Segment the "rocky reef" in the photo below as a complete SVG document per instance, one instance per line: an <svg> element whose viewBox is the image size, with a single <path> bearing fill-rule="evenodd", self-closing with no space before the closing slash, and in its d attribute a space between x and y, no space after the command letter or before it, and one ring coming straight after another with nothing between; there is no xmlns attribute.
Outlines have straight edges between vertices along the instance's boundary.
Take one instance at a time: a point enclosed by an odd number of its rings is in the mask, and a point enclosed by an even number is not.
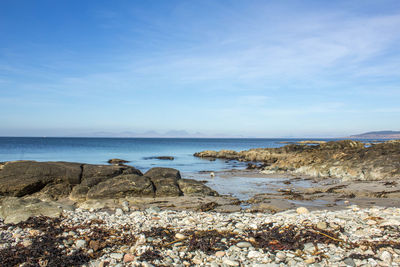
<svg viewBox="0 0 400 267"><path fill-rule="evenodd" d="M260 162L263 164L261 168L262 172L267 173L287 173L307 175L314 177L326 178L324 177L339 178L345 181L361 180L366 181L393 179L400 179L400 140L393 140L368 146L361 142L349 140L343 140L341 141L333 141L316 145L302 144L291 144L278 148L257 148L238 152L230 150L212 151L205 151L193 154L195 156L210 159L214 158L255 162Z"/></svg>
<svg viewBox="0 0 400 267"><path fill-rule="evenodd" d="M144 174L139 170L131 166L123 165L98 165L64 162L13 161L3 163L0 168L0 196L6 196L21 197L29 195L33 195L54 200L66 197L77 201L89 199L122 198L120 197L160 197L190 195L206 195L215 196L219 194L202 183L194 180L182 179L179 171L171 168L152 168Z"/></svg>
<svg viewBox="0 0 400 267"><path fill-rule="evenodd" d="M131 166L121 164L115 165L98 165L64 162L11 161L0 164L0 217L8 221L20 221L36 215L57 216L64 210L72 210L76 207L97 208L117 207L121 203L127 200L136 201L135 199L145 199L153 203L155 199L184 197L188 198L211 197L217 197L218 193L199 181L188 179L182 179L179 171L175 169L158 167L150 169L144 174L139 170ZM196 205L202 204L198 199Z"/></svg>

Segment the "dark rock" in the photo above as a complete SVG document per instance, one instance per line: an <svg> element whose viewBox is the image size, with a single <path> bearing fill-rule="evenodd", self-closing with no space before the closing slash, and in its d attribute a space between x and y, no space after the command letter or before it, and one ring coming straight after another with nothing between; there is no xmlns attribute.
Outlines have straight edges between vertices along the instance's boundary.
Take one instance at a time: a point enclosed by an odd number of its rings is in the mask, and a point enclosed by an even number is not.
<svg viewBox="0 0 400 267"><path fill-rule="evenodd" d="M258 165L257 164L249 163L248 162L246 170L247 169L257 169L258 167Z"/></svg>
<svg viewBox="0 0 400 267"><path fill-rule="evenodd" d="M89 189L87 195L87 199L122 198L128 196L136 197L145 196L153 196L155 192L154 189L153 184L148 177L141 176L133 174L126 175L122 175L112 178L100 183Z"/></svg>
<svg viewBox="0 0 400 267"><path fill-rule="evenodd" d="M81 164L77 163L61 162L46 162L24 161L17 161L13 162L6 162L0 171L0 195L15 196L19 197L37 192L44 188L48 184L66 183L72 185L79 184L81 179Z"/></svg>
<svg viewBox="0 0 400 267"><path fill-rule="evenodd" d="M82 201L86 200L86 196L90 188L87 186L80 184L82 185L78 185L73 188L69 196L70 199L76 201Z"/></svg>
<svg viewBox="0 0 400 267"><path fill-rule="evenodd" d="M170 156L158 156L160 157L156 157L156 159L165 160L174 160L174 157Z"/></svg>
<svg viewBox="0 0 400 267"><path fill-rule="evenodd" d="M168 178L181 179L180 171L172 168L168 168L156 167L154 168L152 168L145 173L144 175L153 179L154 178Z"/></svg>
<svg viewBox="0 0 400 267"><path fill-rule="evenodd" d="M195 195L202 196L218 196L218 193L202 183L198 181L189 179L178 179L178 184L180 188L184 195L191 196Z"/></svg>
<svg viewBox="0 0 400 267"><path fill-rule="evenodd" d="M153 156L151 157L144 157L145 160L150 160L154 159L163 160L174 160L174 157L172 156Z"/></svg>
<svg viewBox="0 0 400 267"><path fill-rule="evenodd" d="M183 195L182 191L181 191L177 182L178 180L175 178L167 178L160 177L156 178L150 178L153 183L155 187L155 196L159 197L174 196L179 196Z"/></svg>
<svg viewBox="0 0 400 267"><path fill-rule="evenodd" d="M114 158L107 161L110 164L118 165L122 165L126 163L129 163L130 161L123 160L123 159Z"/></svg>
<svg viewBox="0 0 400 267"><path fill-rule="evenodd" d="M73 186L69 184L65 183L62 183L58 184L49 184L44 187L41 191L35 194L35 196L42 200L53 200L53 201L68 197L72 190Z"/></svg>
<svg viewBox="0 0 400 267"><path fill-rule="evenodd" d="M139 170L131 166L127 166L125 165L121 166L111 165L98 165L84 164L83 167L82 180L95 177L113 177L124 174L135 174L140 176L143 175Z"/></svg>
<svg viewBox="0 0 400 267"><path fill-rule="evenodd" d="M9 196L14 196L19 197L32 194L44 190L44 195L46 195L51 199L57 199L60 197L64 197L67 192L71 190L73 186L81 183L86 186L91 187L110 178L123 174L130 174L143 175L140 171L130 166L125 166L95 165L75 163L65 162L47 162L25 161L17 161L13 162L7 162L1 165L0 172L0 195ZM66 186L57 186L61 184Z"/></svg>

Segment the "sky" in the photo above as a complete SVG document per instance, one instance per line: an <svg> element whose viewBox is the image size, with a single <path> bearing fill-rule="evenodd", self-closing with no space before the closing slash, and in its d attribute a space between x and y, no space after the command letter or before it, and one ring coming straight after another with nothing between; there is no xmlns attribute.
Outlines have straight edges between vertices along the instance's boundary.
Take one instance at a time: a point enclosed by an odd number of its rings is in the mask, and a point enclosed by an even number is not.
<svg viewBox="0 0 400 267"><path fill-rule="evenodd" d="M338 137L370 131L389 130L400 130L400 0L311 1L201 0L181 1L131 0L127 1L75 0L0 0L0 136L142 136L163 135L167 136L288 137Z"/></svg>

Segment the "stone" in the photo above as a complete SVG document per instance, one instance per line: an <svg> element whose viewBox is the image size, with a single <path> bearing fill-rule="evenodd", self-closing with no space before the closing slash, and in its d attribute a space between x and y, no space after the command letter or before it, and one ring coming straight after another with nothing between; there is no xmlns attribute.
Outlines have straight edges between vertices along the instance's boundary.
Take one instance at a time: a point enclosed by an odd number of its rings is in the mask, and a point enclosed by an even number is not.
<svg viewBox="0 0 400 267"><path fill-rule="evenodd" d="M353 259L351 258L347 258L343 260L344 263L349 266L355 267L356 265Z"/></svg>
<svg viewBox="0 0 400 267"><path fill-rule="evenodd" d="M323 230L327 229L327 223L325 222L318 222L316 226L318 227L316 228Z"/></svg>
<svg viewBox="0 0 400 267"><path fill-rule="evenodd" d="M281 253L280 251L276 253L276 258L280 260L278 261L285 261L286 257L286 254L282 252Z"/></svg>
<svg viewBox="0 0 400 267"><path fill-rule="evenodd" d="M141 172L133 167L124 165L124 166L97 165L66 162L47 162L25 161L13 161L1 163L0 176L0 195L20 197L35 194L35 197L44 200L56 200L67 197L71 193L71 199L78 200L85 199L87 191L92 187L98 184L116 176L126 174L134 174L142 177ZM74 190L77 185L79 186Z"/></svg>
<svg viewBox="0 0 400 267"><path fill-rule="evenodd" d="M153 185L148 177L140 176L133 174L129 174L127 175L122 175L109 179L94 186L88 191L87 196L88 199L116 198L121 198L129 196L154 196L154 190Z"/></svg>
<svg viewBox="0 0 400 267"><path fill-rule="evenodd" d="M252 247L252 244L248 242L240 242L236 244L237 247L242 248L247 248Z"/></svg>
<svg viewBox="0 0 400 267"><path fill-rule="evenodd" d="M262 253L258 251L249 251L248 256L248 258L257 258L262 256Z"/></svg>
<svg viewBox="0 0 400 267"><path fill-rule="evenodd" d="M109 164L119 165L122 165L126 163L128 163L130 162L122 159L114 158L107 161Z"/></svg>
<svg viewBox="0 0 400 267"><path fill-rule="evenodd" d="M135 260L135 256L129 253L127 254L125 254L123 258L123 262L126 263L131 262Z"/></svg>
<svg viewBox="0 0 400 267"><path fill-rule="evenodd" d="M179 196L183 195L182 191L180 189L176 178L154 177L156 178L151 178L151 182L154 184L155 190L155 196L158 197L166 197Z"/></svg>
<svg viewBox="0 0 400 267"><path fill-rule="evenodd" d="M122 216L124 213L122 209L118 208L117 208L115 212L115 215L118 216Z"/></svg>
<svg viewBox="0 0 400 267"><path fill-rule="evenodd" d="M82 167L82 182L89 180L93 178L106 178L106 179L115 177L120 175L129 174L134 174L139 176L143 175L141 171L131 166L123 165L124 166L108 165L102 165L84 164Z"/></svg>
<svg viewBox="0 0 400 267"><path fill-rule="evenodd" d="M32 241L29 239L24 239L22 243L22 244L24 247L28 247L32 245Z"/></svg>
<svg viewBox="0 0 400 267"><path fill-rule="evenodd" d="M144 175L145 176L151 178L166 178L181 179L181 176L180 171L172 168L168 168L156 167L148 170Z"/></svg>
<svg viewBox="0 0 400 267"><path fill-rule="evenodd" d="M81 164L77 163L61 162L47 162L25 161L14 161L12 162L6 162L2 167L0 174L0 195L20 197L38 192L43 189L46 185L53 184L64 183L72 185L80 184L81 168Z"/></svg>
<svg viewBox="0 0 400 267"><path fill-rule="evenodd" d="M25 199L21 198L11 197L6 197L0 201L0 218L4 220L4 223L18 223L26 220L30 217L37 216L58 217L60 216L63 210L72 210L75 208L73 206L63 205L62 204L50 201L42 201L38 199L34 198Z"/></svg>
<svg viewBox="0 0 400 267"><path fill-rule="evenodd" d="M223 251L217 251L215 254L216 257L223 257L225 254L225 252Z"/></svg>
<svg viewBox="0 0 400 267"><path fill-rule="evenodd" d="M84 240L80 239L76 241L75 242L75 246L78 248L85 248L87 244L88 243Z"/></svg>
<svg viewBox="0 0 400 267"><path fill-rule="evenodd" d="M40 199L44 201L50 200L51 201L55 201L63 198L67 198L71 192L73 187L74 186L67 183L59 183L57 184L48 184L42 189L38 192L31 195L33 196Z"/></svg>
<svg viewBox="0 0 400 267"><path fill-rule="evenodd" d="M299 214L308 214L309 212L310 211L306 208L304 207L300 207L296 209L296 212Z"/></svg>
<svg viewBox="0 0 400 267"><path fill-rule="evenodd" d="M191 196L218 196L218 193L214 190L213 190L199 181L188 179L178 179L178 184L180 188L184 195Z"/></svg>
<svg viewBox="0 0 400 267"><path fill-rule="evenodd" d="M384 262L390 264L392 261L392 255L391 253L387 251L383 251L380 256L380 259Z"/></svg>
<svg viewBox="0 0 400 267"><path fill-rule="evenodd" d="M224 260L223 258L223 263L229 266L239 266L239 262L237 262L237 261L226 258Z"/></svg>
<svg viewBox="0 0 400 267"><path fill-rule="evenodd" d="M316 263L314 262L316 261L314 257L309 257L303 261L305 262L303 263L310 264Z"/></svg>
<svg viewBox="0 0 400 267"><path fill-rule="evenodd" d="M143 159L149 160L153 159L164 160L174 160L174 157L172 156L153 156L151 157L146 157Z"/></svg>
<svg viewBox="0 0 400 267"><path fill-rule="evenodd" d="M178 233L174 236L178 239L182 239L186 238L186 236L180 233Z"/></svg>
<svg viewBox="0 0 400 267"><path fill-rule="evenodd" d="M112 253L108 256L111 256L109 257L118 261L121 261L123 259L124 255L123 253Z"/></svg>
<svg viewBox="0 0 400 267"><path fill-rule="evenodd" d="M79 184L74 187L73 188L69 196L70 199L76 201L82 201L86 200L86 196L88 191L89 191L89 188L90 187Z"/></svg>

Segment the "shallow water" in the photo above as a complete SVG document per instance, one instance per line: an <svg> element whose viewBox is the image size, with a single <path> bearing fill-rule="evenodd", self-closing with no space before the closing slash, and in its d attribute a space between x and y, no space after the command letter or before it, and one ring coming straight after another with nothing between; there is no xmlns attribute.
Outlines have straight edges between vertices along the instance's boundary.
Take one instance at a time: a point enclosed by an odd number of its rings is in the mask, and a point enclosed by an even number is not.
<svg viewBox="0 0 400 267"><path fill-rule="evenodd" d="M255 177L249 176L241 176L240 174L222 175L216 174L215 178L211 178L209 174L202 173L200 174L186 174L185 177L202 181L207 181L206 185L217 191L220 195L229 195L237 198L241 200L246 200L257 194L270 193L275 193L278 189L283 188L301 187L306 188L312 187L312 181L303 179L291 179L294 177L271 177L271 175L266 175L263 178L261 173ZM288 185L283 182L289 181L292 183Z"/></svg>

